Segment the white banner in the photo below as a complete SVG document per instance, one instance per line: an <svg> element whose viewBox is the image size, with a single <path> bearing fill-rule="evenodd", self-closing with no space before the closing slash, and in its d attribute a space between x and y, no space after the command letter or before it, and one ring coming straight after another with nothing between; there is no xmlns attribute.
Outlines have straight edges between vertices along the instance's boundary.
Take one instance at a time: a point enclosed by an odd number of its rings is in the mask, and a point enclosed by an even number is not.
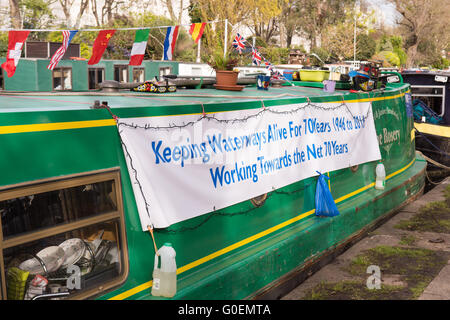
<svg viewBox="0 0 450 320"><path fill-rule="evenodd" d="M118 125L143 231L149 225L160 228L244 201L315 175L319 172L324 173L375 160L381 159L370 103L324 103L320 104L294 104L266 108L223 112L205 115L187 115L118 119Z"/></svg>

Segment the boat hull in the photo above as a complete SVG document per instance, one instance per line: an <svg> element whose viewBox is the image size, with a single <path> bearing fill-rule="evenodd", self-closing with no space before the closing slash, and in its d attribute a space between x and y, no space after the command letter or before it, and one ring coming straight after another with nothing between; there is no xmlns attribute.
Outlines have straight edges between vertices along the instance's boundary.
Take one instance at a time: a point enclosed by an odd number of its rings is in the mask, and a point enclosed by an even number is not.
<svg viewBox="0 0 450 320"><path fill-rule="evenodd" d="M422 192L426 163L423 158L415 153L415 137L413 133L413 119L407 116L404 97L409 85L397 85L386 91L342 96L324 95L320 89L307 88L313 102L321 103L351 101L372 102L376 132L379 137L380 150L387 174L386 190L374 189L376 161L353 167L329 172L331 192L340 212L339 216L326 218L314 216L314 202L317 177L308 178L268 193L264 203L257 207L249 200L178 223L164 229L155 229L154 234L158 247L167 242L171 242L177 253L177 293L173 299L243 299L263 297L285 279L292 276L368 229L376 222L395 211ZM9 150L8 156L0 159L3 174L0 186L6 186L111 168L119 168L126 229L126 240L129 259L126 281L108 291L96 294L91 298L116 300L131 299L163 299L151 295L154 252L150 235L142 231L131 182L117 129L107 110L50 110L38 112L1 113L0 143ZM221 112L262 107L260 101L234 100L230 103L218 103L209 105L187 104L182 96L183 109L171 106L111 108L118 117L166 116L176 114L199 114L204 106L207 112ZM305 103L304 94L293 97L282 98L271 101L274 105ZM279 88L280 92L293 93L293 88ZM49 102L59 97L41 98ZM124 97L117 97L117 102L124 103ZM137 95L139 103L148 101ZM246 88L246 96L252 94L251 89ZM254 88L254 94L263 95ZM115 105L111 97L110 105ZM163 102L159 95L157 101Z"/></svg>

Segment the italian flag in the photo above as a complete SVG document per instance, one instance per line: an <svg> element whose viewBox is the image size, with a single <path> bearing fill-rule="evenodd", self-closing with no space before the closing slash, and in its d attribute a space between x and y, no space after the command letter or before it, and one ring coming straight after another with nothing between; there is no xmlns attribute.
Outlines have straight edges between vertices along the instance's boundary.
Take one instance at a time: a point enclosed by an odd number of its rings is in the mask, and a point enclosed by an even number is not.
<svg viewBox="0 0 450 320"><path fill-rule="evenodd" d="M142 62L144 57L146 46L147 48L147 43L150 29L141 29L136 31L135 39L133 45L130 58L129 65L141 65Z"/></svg>

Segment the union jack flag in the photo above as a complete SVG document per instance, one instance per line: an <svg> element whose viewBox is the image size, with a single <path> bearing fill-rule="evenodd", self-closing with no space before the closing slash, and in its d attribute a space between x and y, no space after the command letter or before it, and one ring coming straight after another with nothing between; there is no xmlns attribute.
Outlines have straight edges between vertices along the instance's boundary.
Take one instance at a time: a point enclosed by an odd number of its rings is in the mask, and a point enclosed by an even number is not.
<svg viewBox="0 0 450 320"><path fill-rule="evenodd" d="M63 41L61 47L56 51L52 57L48 66L46 67L50 70L53 70L57 65L64 55L71 41L75 35L78 31L74 30L75 31L70 31L64 30L66 31L62 31L63 37Z"/></svg>
<svg viewBox="0 0 450 320"><path fill-rule="evenodd" d="M242 54L242 51L245 47L245 43L246 41L238 32L232 44L233 47L241 54Z"/></svg>
<svg viewBox="0 0 450 320"><path fill-rule="evenodd" d="M284 78L284 77L279 71L272 69L271 70L271 78L277 80L283 80Z"/></svg>
<svg viewBox="0 0 450 320"><path fill-rule="evenodd" d="M261 55L256 48L252 48L252 60L253 64L254 64L258 66L261 64L262 57Z"/></svg>

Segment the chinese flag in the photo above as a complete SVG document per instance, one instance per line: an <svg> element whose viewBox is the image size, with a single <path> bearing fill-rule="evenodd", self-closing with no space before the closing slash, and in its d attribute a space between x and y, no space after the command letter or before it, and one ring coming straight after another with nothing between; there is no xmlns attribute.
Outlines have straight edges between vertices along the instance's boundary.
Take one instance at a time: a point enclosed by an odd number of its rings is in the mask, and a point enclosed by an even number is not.
<svg viewBox="0 0 450 320"><path fill-rule="evenodd" d="M20 58L23 46L30 32L31 31L9 31L8 39L9 37L8 50L6 60L1 66L7 73L7 77L12 77L14 74Z"/></svg>
<svg viewBox="0 0 450 320"><path fill-rule="evenodd" d="M116 30L101 30L98 35L94 43L92 51L92 55L89 61L88 62L89 65L97 64L100 60L107 46L109 41L112 37L114 34Z"/></svg>

